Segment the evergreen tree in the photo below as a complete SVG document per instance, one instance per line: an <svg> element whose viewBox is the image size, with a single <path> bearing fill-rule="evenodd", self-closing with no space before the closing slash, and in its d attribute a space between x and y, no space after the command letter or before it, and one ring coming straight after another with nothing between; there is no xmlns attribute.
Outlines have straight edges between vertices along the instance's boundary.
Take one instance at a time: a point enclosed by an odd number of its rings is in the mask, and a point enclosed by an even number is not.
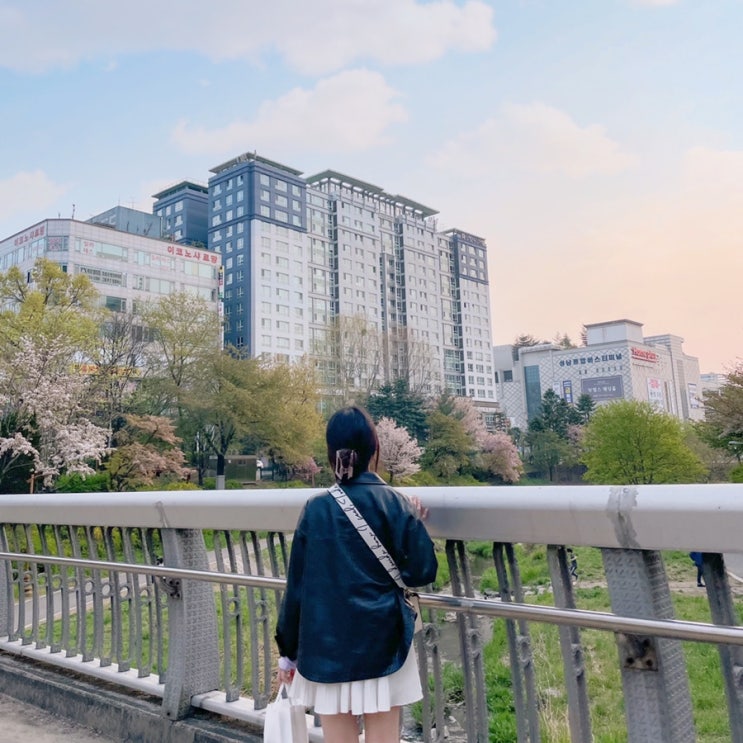
<svg viewBox="0 0 743 743"><path fill-rule="evenodd" d="M397 425L406 429L412 438L416 439L420 443L425 442L427 433L425 402L422 396L411 391L406 380L398 379L394 383L383 385L377 393L368 398L366 406L373 419L377 421L384 417L391 418Z"/></svg>

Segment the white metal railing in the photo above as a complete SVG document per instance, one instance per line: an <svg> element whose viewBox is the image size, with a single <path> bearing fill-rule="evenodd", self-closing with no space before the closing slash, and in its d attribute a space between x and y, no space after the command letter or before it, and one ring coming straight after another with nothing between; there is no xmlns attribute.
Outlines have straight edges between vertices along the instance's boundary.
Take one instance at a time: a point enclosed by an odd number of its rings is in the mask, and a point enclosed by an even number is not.
<svg viewBox="0 0 743 743"><path fill-rule="evenodd" d="M465 698L461 740L489 740L480 617L503 618L508 631L518 740L539 740L539 702L529 641L529 622L544 622L559 626L572 741L592 741L591 716L579 628L596 628L616 634L630 741L695 740L680 639L719 644L733 741L743 741L743 716L737 690L743 664L743 631L738 624L723 555L743 551L743 485L690 485L686 486L596 487L401 488L421 498L430 511L428 526L433 537L444 541L452 580L451 593L425 593L428 623L416 642L427 694L421 713L422 739L431 741L445 727L439 616L443 611L456 613ZM280 600L288 548L283 536L292 531L304 502L318 490L273 490L0 496L0 647L161 695L166 715L181 718L193 704L259 724L271 689L275 607ZM674 620L660 552L664 550L703 551L712 624ZM601 547L613 613L577 610L563 545ZM518 543L547 545L554 606L527 603L512 545ZM491 541L501 601L478 599L463 541ZM193 615L204 616L194 637ZM144 626L151 644L144 647Z"/></svg>

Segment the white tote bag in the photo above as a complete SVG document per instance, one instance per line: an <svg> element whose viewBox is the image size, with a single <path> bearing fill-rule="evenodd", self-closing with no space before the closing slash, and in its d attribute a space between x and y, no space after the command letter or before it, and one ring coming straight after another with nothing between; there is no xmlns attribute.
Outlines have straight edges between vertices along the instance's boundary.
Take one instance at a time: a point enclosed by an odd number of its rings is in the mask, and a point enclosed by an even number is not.
<svg viewBox="0 0 743 743"><path fill-rule="evenodd" d="M286 685L282 684L279 689L277 698L267 706L265 718L263 739L264 743L308 743L308 732L306 722L305 710L303 706L294 705L287 693Z"/></svg>

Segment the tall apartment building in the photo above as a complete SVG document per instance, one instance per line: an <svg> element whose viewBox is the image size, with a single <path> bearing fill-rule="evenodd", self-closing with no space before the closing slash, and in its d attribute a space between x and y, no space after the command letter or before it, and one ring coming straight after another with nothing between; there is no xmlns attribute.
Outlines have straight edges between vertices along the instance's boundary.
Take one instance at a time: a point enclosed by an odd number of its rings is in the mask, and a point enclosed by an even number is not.
<svg viewBox="0 0 743 743"><path fill-rule="evenodd" d="M203 248L207 248L209 227L208 222L208 188L204 185L186 180L175 184L154 194L153 214L162 219L162 234L176 242Z"/></svg>
<svg viewBox="0 0 743 743"><path fill-rule="evenodd" d="M248 152L213 169L209 184L209 249L223 254L225 341L255 356L268 354L288 361L310 356L321 372L323 385L331 394L356 389L370 390L379 384L406 377L413 388L425 394L438 394L447 388L452 394L469 396L486 405L496 403L493 376L486 244L482 239L458 229L439 233L433 209L370 184L331 170L304 179L299 171Z"/></svg>

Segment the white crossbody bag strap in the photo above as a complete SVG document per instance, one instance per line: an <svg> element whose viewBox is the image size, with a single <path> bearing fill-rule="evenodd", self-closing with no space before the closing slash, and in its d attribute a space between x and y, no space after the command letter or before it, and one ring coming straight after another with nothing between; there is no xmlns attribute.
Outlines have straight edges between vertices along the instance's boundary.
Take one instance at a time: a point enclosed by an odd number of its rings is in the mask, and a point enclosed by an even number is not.
<svg viewBox="0 0 743 743"><path fill-rule="evenodd" d="M341 509L396 584L403 589L407 588L401 578L400 572L395 562L349 497L337 483L330 487L329 491Z"/></svg>

